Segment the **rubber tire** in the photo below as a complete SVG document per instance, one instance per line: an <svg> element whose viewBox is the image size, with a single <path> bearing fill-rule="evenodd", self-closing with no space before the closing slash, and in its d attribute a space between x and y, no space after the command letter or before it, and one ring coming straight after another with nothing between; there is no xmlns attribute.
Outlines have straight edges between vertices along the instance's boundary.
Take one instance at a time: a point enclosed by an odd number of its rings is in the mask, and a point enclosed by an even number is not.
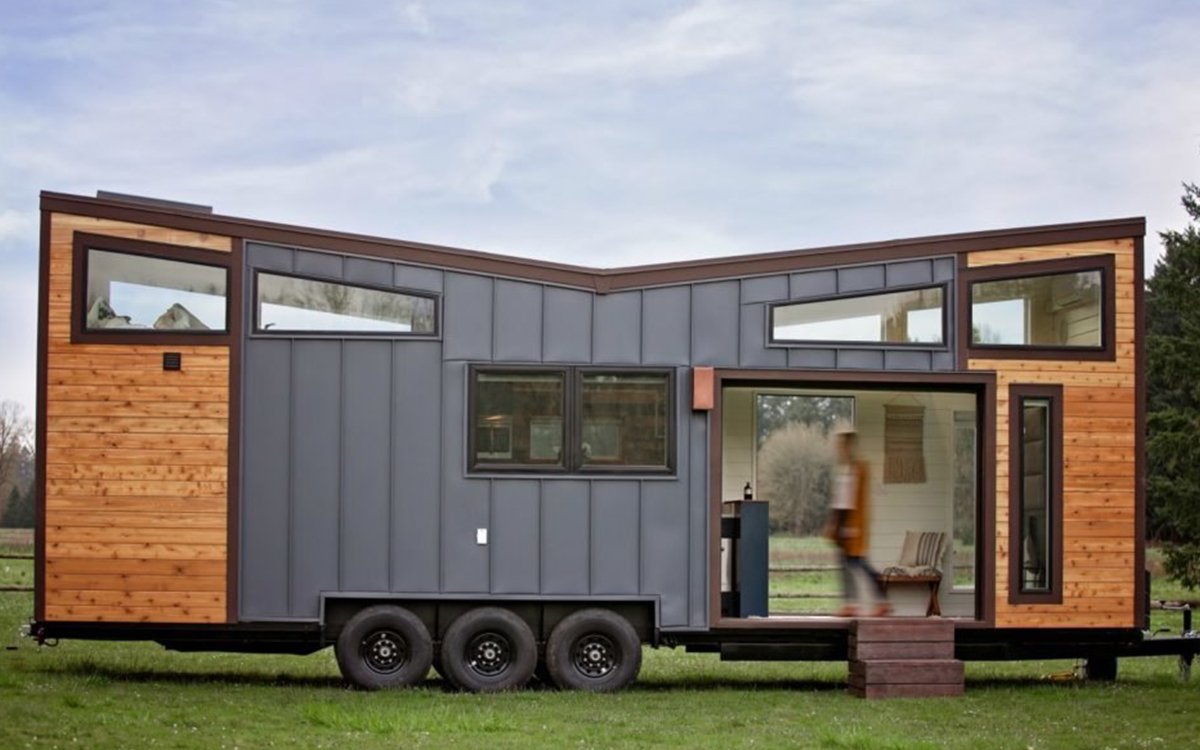
<svg viewBox="0 0 1200 750"><path fill-rule="evenodd" d="M1087 681L1097 681L1110 682L1117 680L1118 670L1118 659L1115 655L1107 654L1089 656L1086 661L1085 672Z"/></svg>
<svg viewBox="0 0 1200 750"><path fill-rule="evenodd" d="M546 645L546 664L552 680L561 689L594 692L611 692L624 688L633 682L639 673L642 660L641 642L635 630L625 618L605 609L586 609L574 613L565 618L554 628ZM579 670L573 662L572 651L579 640L592 634L603 635L614 645L617 664L612 671L602 677L592 677Z"/></svg>
<svg viewBox="0 0 1200 750"><path fill-rule="evenodd" d="M491 607L485 607L470 610L458 617L447 629L442 641L441 661L445 677L457 689L475 693L496 692L521 689L530 681L536 667L538 655L537 642L531 629L523 619L508 610ZM483 674L471 666L466 652L472 640L477 636L488 632L494 632L507 638L512 651L512 659L504 670L494 675Z"/></svg>
<svg viewBox="0 0 1200 750"><path fill-rule="evenodd" d="M358 611L344 626L335 643L335 655L340 671L347 682L360 689L369 690L409 687L425 679L431 666L433 654L432 640L422 621L406 609L393 605L375 605ZM364 639L380 630L392 630L403 639L408 650L408 660L393 673L382 673L371 668L363 657L360 648Z"/></svg>

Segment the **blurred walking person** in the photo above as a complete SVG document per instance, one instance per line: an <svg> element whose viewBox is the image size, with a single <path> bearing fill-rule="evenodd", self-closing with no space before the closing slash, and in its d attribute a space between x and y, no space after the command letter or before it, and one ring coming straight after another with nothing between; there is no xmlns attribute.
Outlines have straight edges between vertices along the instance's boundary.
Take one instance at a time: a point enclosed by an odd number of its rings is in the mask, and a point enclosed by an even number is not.
<svg viewBox="0 0 1200 750"><path fill-rule="evenodd" d="M841 554L844 597L844 604L837 614L842 617L853 617L862 614L873 616L886 616L893 611L879 580L879 573L867 562L869 523L869 468L867 462L858 457L858 435L852 430L841 430L835 436L836 462L830 517L824 535L837 545Z"/></svg>

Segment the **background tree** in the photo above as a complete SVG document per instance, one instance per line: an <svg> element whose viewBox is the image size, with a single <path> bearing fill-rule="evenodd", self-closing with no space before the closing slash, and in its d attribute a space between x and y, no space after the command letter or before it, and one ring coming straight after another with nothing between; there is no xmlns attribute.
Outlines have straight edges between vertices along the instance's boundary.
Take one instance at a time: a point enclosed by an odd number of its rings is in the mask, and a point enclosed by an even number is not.
<svg viewBox="0 0 1200 750"><path fill-rule="evenodd" d="M832 428L853 420L854 401L852 397L802 394L758 394L756 398L757 450L757 497L770 502L770 523L772 531L805 536L819 533L825 521L832 488L831 467L834 459L828 435Z"/></svg>
<svg viewBox="0 0 1200 750"><path fill-rule="evenodd" d="M758 450L758 481L760 497L770 500L769 517L771 531L806 536L818 534L826 521L832 488L831 468L834 460L833 451L826 429L816 424L793 422L771 432Z"/></svg>
<svg viewBox="0 0 1200 750"><path fill-rule="evenodd" d="M1163 542L1165 570L1188 587L1200 587L1200 233L1195 222L1200 221L1200 191L1195 184L1185 184L1182 203L1193 221L1181 231L1161 232L1164 253L1147 284L1146 302L1148 430L1148 463L1147 492L1150 536Z"/></svg>
<svg viewBox="0 0 1200 750"><path fill-rule="evenodd" d="M18 499L26 494L30 483L29 470L32 465L31 441L32 431L30 423L20 405L12 401L0 401L0 517L2 517L14 489Z"/></svg>

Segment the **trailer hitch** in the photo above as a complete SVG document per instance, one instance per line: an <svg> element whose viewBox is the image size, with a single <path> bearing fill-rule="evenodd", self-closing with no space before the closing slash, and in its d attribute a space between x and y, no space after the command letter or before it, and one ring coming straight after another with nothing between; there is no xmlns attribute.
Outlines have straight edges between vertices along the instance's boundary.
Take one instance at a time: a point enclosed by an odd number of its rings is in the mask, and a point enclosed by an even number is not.
<svg viewBox="0 0 1200 750"><path fill-rule="evenodd" d="M1200 633L1193 629L1193 612L1192 603L1188 602L1176 603L1161 602L1161 610L1166 611L1176 611L1181 612L1183 617L1182 638L1187 639L1200 639ZM1180 679L1186 681L1190 680L1191 673L1196 654L1200 649L1200 643L1197 647L1179 654L1178 658Z"/></svg>

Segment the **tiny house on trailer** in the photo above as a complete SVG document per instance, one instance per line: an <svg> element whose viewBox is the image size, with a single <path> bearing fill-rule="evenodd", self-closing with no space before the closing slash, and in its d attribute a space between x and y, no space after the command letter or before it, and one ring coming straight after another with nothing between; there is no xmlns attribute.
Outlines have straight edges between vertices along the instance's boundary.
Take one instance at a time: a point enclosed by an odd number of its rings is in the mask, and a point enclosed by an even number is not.
<svg viewBox="0 0 1200 750"><path fill-rule="evenodd" d="M177 649L308 653L332 644L346 680L367 688L412 684L434 665L453 684L469 691L519 687L540 667L561 687L614 690L635 679L644 643L720 652L725 659L844 659L854 646L855 621L826 614L778 613L763 597L765 533L761 515L774 499L743 500L762 484L763 416L772 405L821 403L854 424L871 471L871 557L878 567L900 564L889 593L906 623L939 620L960 660L1058 655L1110 660L1139 650L1146 614L1143 531L1144 378L1141 327L1144 221L1132 219L1015 229L601 270L222 216L204 207L109 194L95 198L42 193L35 634L40 638L146 639ZM933 555L916 562L913 543L925 533L938 541Z"/></svg>

